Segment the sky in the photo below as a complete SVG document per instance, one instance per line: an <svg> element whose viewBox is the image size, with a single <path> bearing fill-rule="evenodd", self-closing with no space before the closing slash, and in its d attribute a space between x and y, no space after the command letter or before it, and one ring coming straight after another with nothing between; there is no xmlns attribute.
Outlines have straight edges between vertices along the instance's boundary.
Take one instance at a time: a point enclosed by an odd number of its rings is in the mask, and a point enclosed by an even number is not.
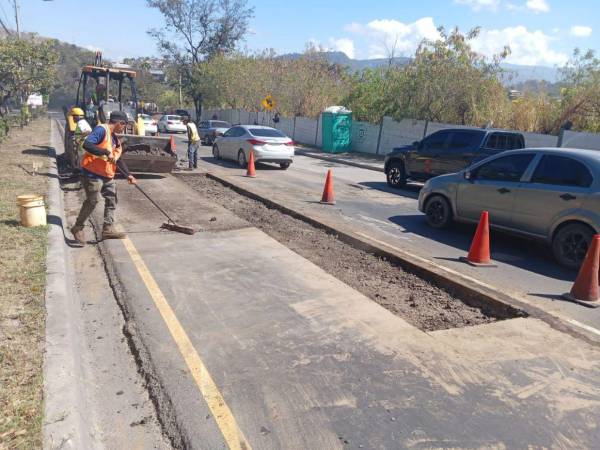
<svg viewBox="0 0 600 450"><path fill-rule="evenodd" d="M436 39L439 25L448 29L458 26L463 32L479 25L483 29L473 44L475 50L488 56L500 52L506 44L512 51L506 62L524 65L560 66L570 58L574 48L600 50L600 2L592 0L429 0L410 1L400 0L306 0L300 1L248 0L248 4L254 7L254 17L250 22L250 30L242 46L250 50L273 49L278 53L301 52L310 41L327 49L342 51L352 58L363 59L386 57L394 47L396 56L411 56L422 38ZM104 52L106 57L119 61L124 57L158 55L156 45L146 30L165 27L160 12L146 6L145 0L101 0L102 7L94 7L92 2L69 0L19 0L21 29ZM14 26L12 0L0 0L0 19Z"/></svg>

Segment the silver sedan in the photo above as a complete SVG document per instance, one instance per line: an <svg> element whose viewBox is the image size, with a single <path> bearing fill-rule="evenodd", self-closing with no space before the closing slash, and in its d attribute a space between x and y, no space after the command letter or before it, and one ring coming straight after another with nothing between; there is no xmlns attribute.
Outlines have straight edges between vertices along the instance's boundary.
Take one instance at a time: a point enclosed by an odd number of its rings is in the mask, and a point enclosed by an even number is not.
<svg viewBox="0 0 600 450"><path fill-rule="evenodd" d="M231 128L224 133L222 137L218 137L213 145L213 156L218 159L227 159L237 161L240 167L246 167L251 150L253 152L255 162L267 162L278 163L283 170L287 169L293 161L295 150L293 141L279 130L270 127L254 125L239 125Z"/></svg>
<svg viewBox="0 0 600 450"><path fill-rule="evenodd" d="M419 210L425 213L427 222L434 228L444 228L454 221L477 223L483 209L489 212L491 227L546 241L552 248L554 256L559 263L570 268L578 268L582 262L593 235L600 232L600 151L558 148L544 148L507 151L479 162L457 173L439 176L427 181L419 194Z"/></svg>

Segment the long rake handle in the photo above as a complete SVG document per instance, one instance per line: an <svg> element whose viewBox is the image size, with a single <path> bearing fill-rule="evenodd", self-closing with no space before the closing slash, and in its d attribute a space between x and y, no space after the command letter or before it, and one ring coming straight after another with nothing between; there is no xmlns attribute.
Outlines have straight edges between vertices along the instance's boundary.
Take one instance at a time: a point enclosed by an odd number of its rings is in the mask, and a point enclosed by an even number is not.
<svg viewBox="0 0 600 450"><path fill-rule="evenodd" d="M149 195L136 184L134 185L154 206L172 223L176 223Z"/></svg>

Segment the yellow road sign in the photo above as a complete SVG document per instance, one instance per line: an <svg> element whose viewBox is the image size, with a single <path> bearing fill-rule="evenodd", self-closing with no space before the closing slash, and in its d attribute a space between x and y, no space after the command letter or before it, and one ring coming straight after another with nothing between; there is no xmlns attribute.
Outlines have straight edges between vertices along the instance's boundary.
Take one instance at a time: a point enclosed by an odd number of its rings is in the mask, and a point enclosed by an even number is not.
<svg viewBox="0 0 600 450"><path fill-rule="evenodd" d="M275 108L276 104L275 100L274 100L270 94L269 94L261 101L261 105L267 110L269 111Z"/></svg>

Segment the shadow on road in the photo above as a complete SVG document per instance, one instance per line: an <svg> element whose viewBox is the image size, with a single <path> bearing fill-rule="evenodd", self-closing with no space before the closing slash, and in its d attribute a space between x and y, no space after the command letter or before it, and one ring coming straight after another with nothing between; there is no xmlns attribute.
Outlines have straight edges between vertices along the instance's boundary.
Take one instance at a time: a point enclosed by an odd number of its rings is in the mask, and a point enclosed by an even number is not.
<svg viewBox="0 0 600 450"><path fill-rule="evenodd" d="M492 230L490 234L490 243L492 258L497 261L552 278L565 281L573 281L577 273L561 267L553 260L548 248L542 243L501 232ZM413 215L396 215L388 218L391 222L404 228L404 233L411 233L455 248L466 254L471 244L475 229L475 225L455 224L450 229L437 230L428 226L423 215L419 214ZM448 259L441 256L431 255L436 259Z"/></svg>
<svg viewBox="0 0 600 450"><path fill-rule="evenodd" d="M422 185L418 184L407 184L405 188L401 189L393 188L387 185L388 184L384 181L380 182L360 182L356 184L367 187L373 189L405 197L416 199L418 198L420 189L421 189Z"/></svg>

